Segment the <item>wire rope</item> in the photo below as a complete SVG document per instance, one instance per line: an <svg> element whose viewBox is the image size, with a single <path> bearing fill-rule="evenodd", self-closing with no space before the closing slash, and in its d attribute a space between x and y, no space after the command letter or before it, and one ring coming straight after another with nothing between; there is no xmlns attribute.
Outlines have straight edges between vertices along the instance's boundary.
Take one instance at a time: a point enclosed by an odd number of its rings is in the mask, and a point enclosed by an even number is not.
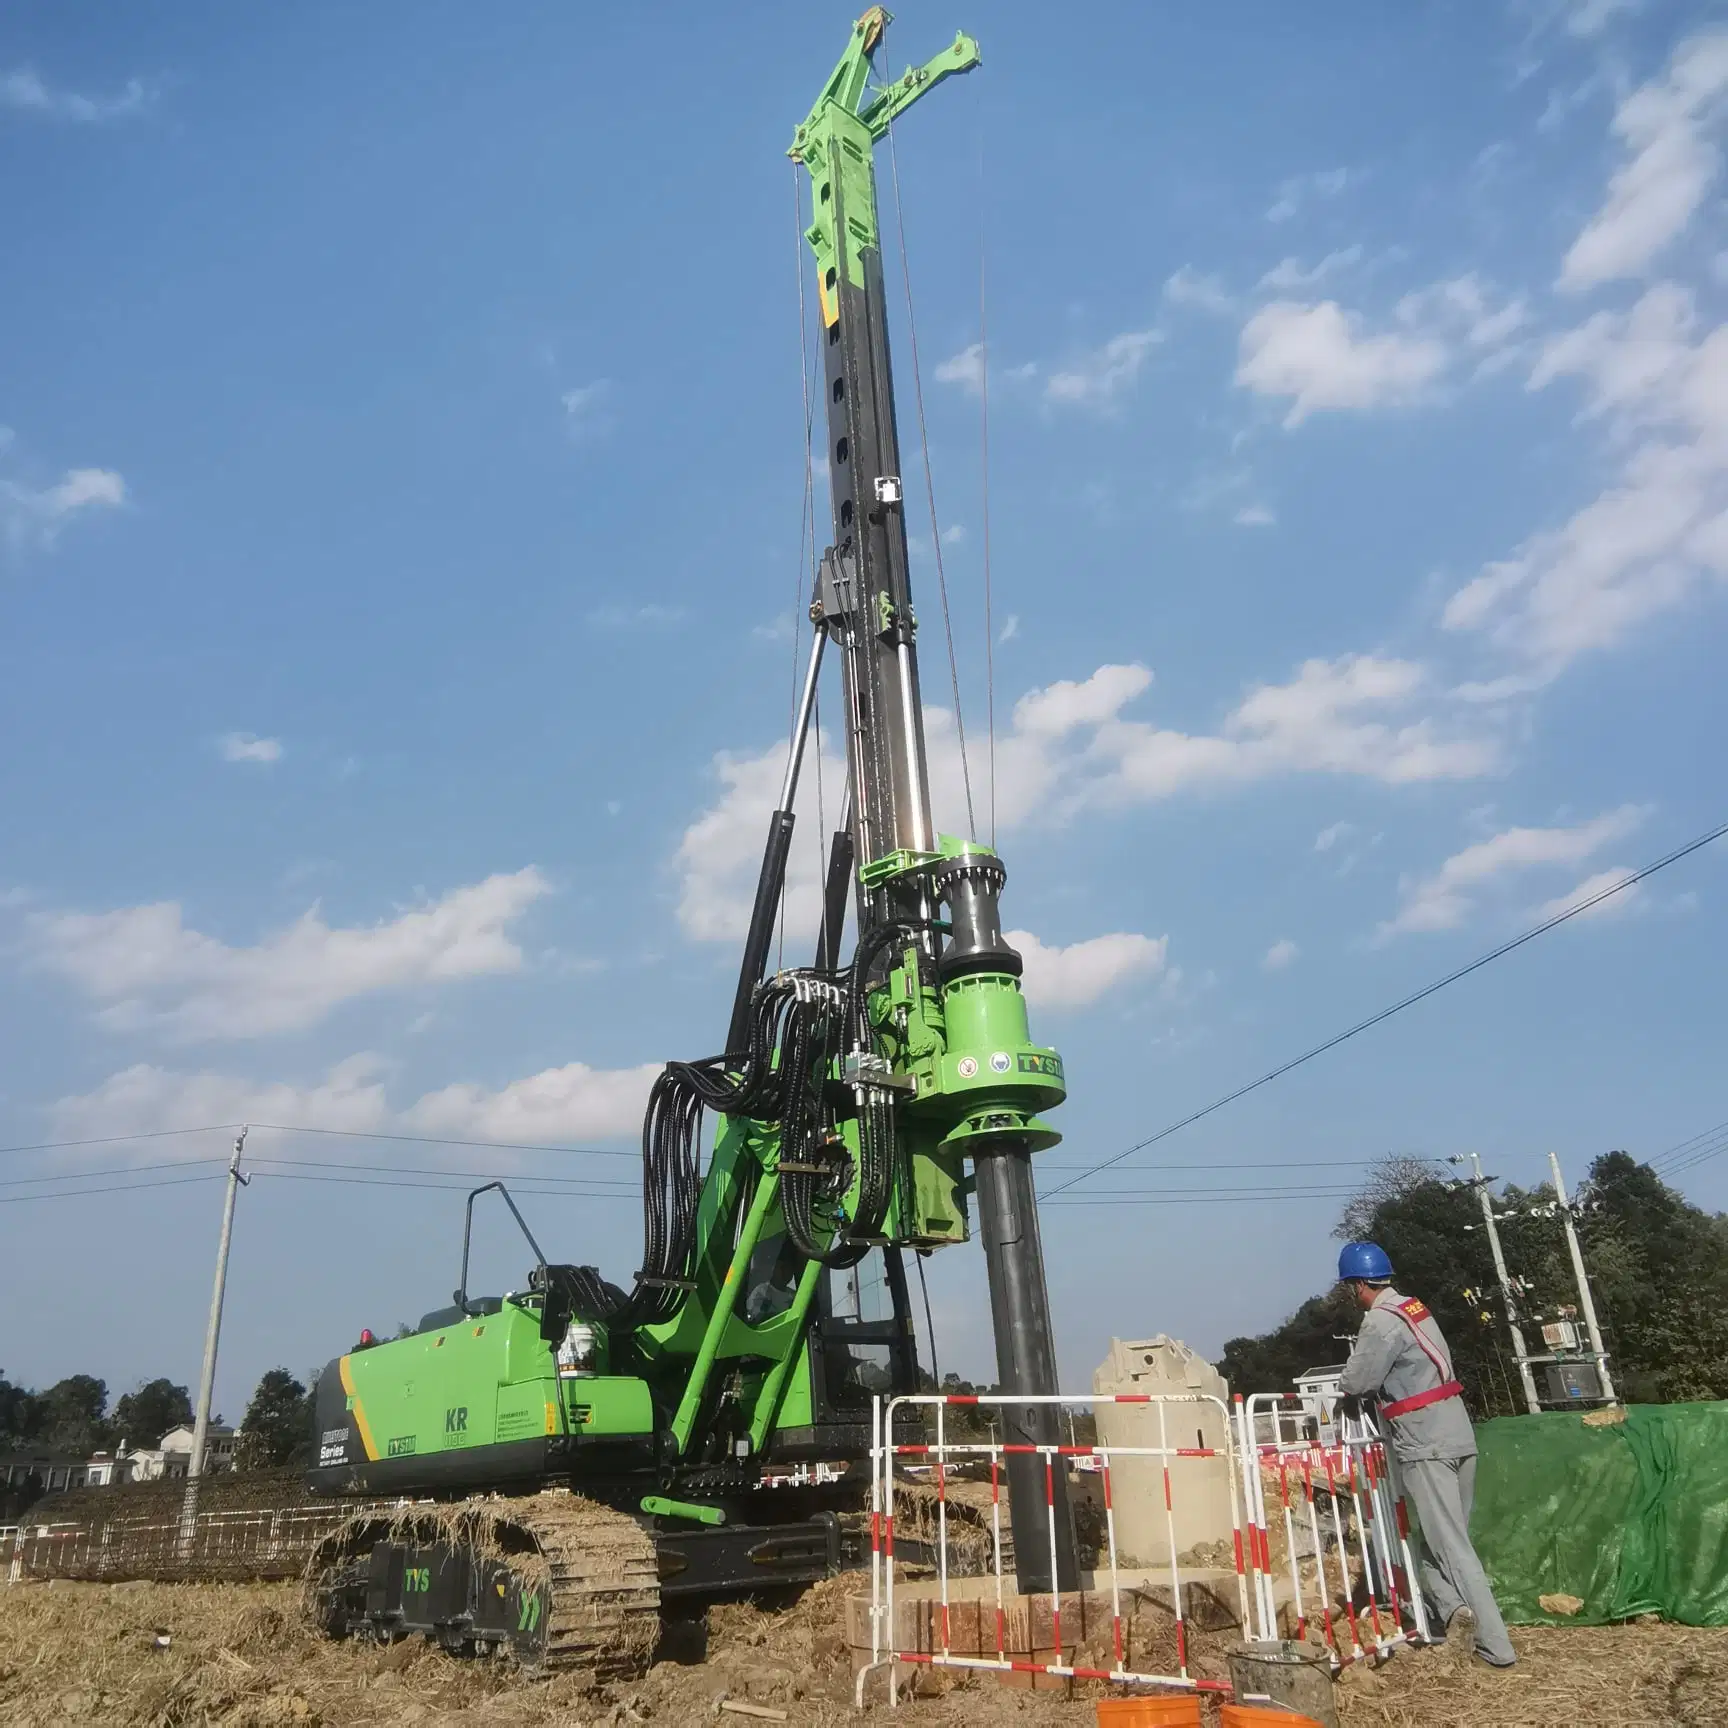
<svg viewBox="0 0 1728 1728"><path fill-rule="evenodd" d="M978 836L944 557L936 507L921 376L921 368L903 216L894 129L891 117L887 129L889 143L898 243L907 313L916 407L930 523L953 698L970 839L976 840Z"/></svg>
<svg viewBox="0 0 1728 1728"><path fill-rule="evenodd" d="M1637 871L1615 881L1497 947L1291 1059L1103 1161L1087 1168L1052 1190L1047 1198L1056 1196L1199 1121L1516 950L1558 926L1578 916L1728 834L1726 822L1675 849Z"/></svg>
<svg viewBox="0 0 1728 1728"><path fill-rule="evenodd" d="M994 850L997 838L996 741L994 685L994 648L989 429L988 350L986 297L985 140L983 94L981 88L977 98L978 107L979 315L979 350L981 527L987 710L987 760L990 845Z"/></svg>
<svg viewBox="0 0 1728 1728"><path fill-rule="evenodd" d="M802 193L799 162L791 163L794 200L794 257L797 286L799 367L803 409L803 493L800 510L799 545L792 617L788 759L798 748L796 733L800 691L800 651L807 579L807 559L814 560L810 551L814 536L812 437L813 419L803 248ZM778 912L777 970L785 966L786 897L783 883Z"/></svg>

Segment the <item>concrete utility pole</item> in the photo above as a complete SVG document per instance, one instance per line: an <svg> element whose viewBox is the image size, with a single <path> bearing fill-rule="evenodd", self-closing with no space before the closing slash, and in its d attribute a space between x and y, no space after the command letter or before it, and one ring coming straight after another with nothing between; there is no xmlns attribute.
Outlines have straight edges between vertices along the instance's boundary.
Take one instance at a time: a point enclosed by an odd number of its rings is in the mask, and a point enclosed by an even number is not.
<svg viewBox="0 0 1728 1728"><path fill-rule="evenodd" d="M188 1471L188 1483L182 1510L180 1541L182 1554L189 1552L195 1525L199 1479L202 1473L208 1437L219 1338L237 1192L240 1186L249 1185L249 1177L241 1173L240 1166L248 1129L243 1125L234 1141L228 1176L211 1304L208 1318L201 1378Z"/></svg>
<svg viewBox="0 0 1728 1728"><path fill-rule="evenodd" d="M1580 1299L1580 1304L1597 1369L1600 1393L1610 1403L1616 1402L1617 1395L1607 1367L1608 1360L1577 1234L1557 1155L1551 1152L1549 1158L1555 1191Z"/></svg>
<svg viewBox="0 0 1728 1728"><path fill-rule="evenodd" d="M1479 1155L1473 1152L1469 1156L1473 1174L1473 1185L1478 1195L1498 1281L1501 1289L1509 1328L1528 1413L1537 1415L1541 1409L1523 1335L1521 1330L1516 1299L1499 1238L1487 1179L1483 1172Z"/></svg>

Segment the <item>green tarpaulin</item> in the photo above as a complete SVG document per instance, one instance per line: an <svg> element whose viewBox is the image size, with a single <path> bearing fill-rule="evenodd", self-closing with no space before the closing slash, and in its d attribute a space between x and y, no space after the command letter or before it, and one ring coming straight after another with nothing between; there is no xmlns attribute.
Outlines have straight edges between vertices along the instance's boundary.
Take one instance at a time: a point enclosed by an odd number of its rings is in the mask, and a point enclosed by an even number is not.
<svg viewBox="0 0 1728 1728"><path fill-rule="evenodd" d="M1494 1419L1477 1427L1480 1456L1471 1534L1508 1622L1565 1623L1538 1604L1541 1594L1571 1594L1585 1603L1571 1623L1604 1623L1651 1612L1684 1625L1728 1626L1728 1402L1627 1407L1624 1423L1589 1427L1576 1412Z"/></svg>

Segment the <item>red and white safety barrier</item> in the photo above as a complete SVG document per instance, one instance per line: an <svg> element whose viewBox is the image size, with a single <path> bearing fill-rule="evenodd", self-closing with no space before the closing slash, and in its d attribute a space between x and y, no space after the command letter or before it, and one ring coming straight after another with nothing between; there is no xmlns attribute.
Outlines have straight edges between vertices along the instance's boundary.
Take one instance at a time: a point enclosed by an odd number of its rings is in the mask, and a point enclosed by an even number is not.
<svg viewBox="0 0 1728 1728"><path fill-rule="evenodd" d="M1287 1550L1297 1638L1305 1635L1316 1612L1321 1633L1339 1666L1413 1640L1427 1642L1429 1629L1420 1590L1415 1585L1406 1510L1385 1443L1372 1418L1345 1416L1332 1400L1317 1402L1278 1393L1235 1398L1236 1449L1247 1513L1250 1576L1259 1638L1279 1638L1267 1509L1268 1479L1275 1481ZM1307 1536L1316 1571L1312 1591L1305 1588L1299 1557L1298 1520ZM1365 1598L1359 1609L1352 1574L1353 1558ZM1330 1538L1335 1579L1328 1573L1326 1539Z"/></svg>
<svg viewBox="0 0 1728 1728"><path fill-rule="evenodd" d="M871 1661L856 1677L856 1700L861 1707L869 1673L887 1666L890 1704L898 1703L899 1663L1229 1693L1229 1682L1192 1677L1189 1673L1182 1576L1175 1531L1172 1459L1224 1459L1229 1486L1241 1625L1250 1626L1249 1584L1235 1430L1223 1399L1205 1394L1093 1394L1070 1395L934 1394L873 1399L871 1513ZM1051 1591L1049 1601L1055 1662L1041 1662L1010 1655L1007 1646L1007 1601L1002 1552L1003 1465L1010 1456L1034 1453L1043 1459L1051 1579L1057 1576L1056 1474L1070 1459L1094 1461L1102 1484L1114 1663L1109 1669L1063 1663L1062 1592ZM1161 1464L1178 1673L1144 1673L1127 1666L1112 1476L1112 1462L1127 1457L1157 1458ZM951 1648L953 1627L948 1558L948 1471L958 1462L988 1461L990 1476L995 1655L960 1653ZM1022 1406L1030 1405L1149 1405L1158 1408L1157 1446L1051 1445L951 1440L946 1417L951 1406ZM938 1597L935 1606L935 1650L896 1649L895 1461L915 1458L934 1467L936 1492ZM1209 1406L1217 1411L1226 1441L1224 1448L1170 1445L1167 1406ZM896 1417L933 1406L934 1441L898 1441L895 1434ZM1093 1573L1095 1590L1105 1567Z"/></svg>

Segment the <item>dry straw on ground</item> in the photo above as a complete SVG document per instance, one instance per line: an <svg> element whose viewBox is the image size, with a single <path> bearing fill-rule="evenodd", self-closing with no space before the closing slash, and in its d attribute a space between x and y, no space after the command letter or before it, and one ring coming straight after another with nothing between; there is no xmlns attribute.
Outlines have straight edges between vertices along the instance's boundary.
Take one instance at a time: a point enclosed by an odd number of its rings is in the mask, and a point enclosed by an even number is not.
<svg viewBox="0 0 1728 1728"><path fill-rule="evenodd" d="M526 1681L502 1661L456 1661L414 1640L386 1650L324 1641L304 1626L296 1586L26 1584L0 1590L0 1724L13 1728L99 1723L104 1728L569 1728L744 1720L717 1714L722 1697L785 1710L790 1728L840 1728L851 1721L851 1662L842 1637L844 1597L868 1584L853 1574L768 1604L733 1603L668 1621L659 1659L642 1679L588 1689L570 1677ZM1377 1671L1353 1669L1339 1685L1344 1728L1704 1728L1728 1721L1728 1632L1641 1624L1612 1628L1515 1628L1522 1663L1507 1674L1456 1663L1440 1651L1401 1654ZM1037 1728L1093 1728L1094 1697L1003 1691L992 1681L935 1676L928 1696L908 1701L896 1719L923 1728L1002 1722Z"/></svg>

